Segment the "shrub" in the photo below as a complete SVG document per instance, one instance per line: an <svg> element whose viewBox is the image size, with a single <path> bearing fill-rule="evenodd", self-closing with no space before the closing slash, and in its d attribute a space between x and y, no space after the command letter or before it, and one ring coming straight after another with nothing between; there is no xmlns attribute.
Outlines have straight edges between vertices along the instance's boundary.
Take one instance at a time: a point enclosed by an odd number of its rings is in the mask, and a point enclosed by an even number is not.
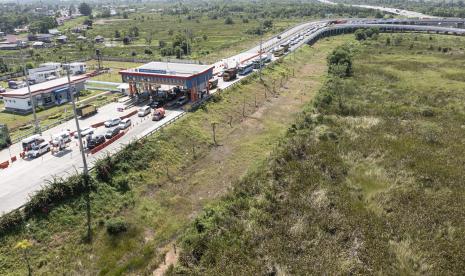
<svg viewBox="0 0 465 276"><path fill-rule="evenodd" d="M121 233L126 232L128 228L128 223L123 220L123 218L117 217L119 218L114 218L110 219L106 222L106 226L107 232L109 235L117 235Z"/></svg>
<svg viewBox="0 0 465 276"><path fill-rule="evenodd" d="M230 17L228 17L226 18L224 23L227 25L231 25L235 23L234 22L232 18Z"/></svg>

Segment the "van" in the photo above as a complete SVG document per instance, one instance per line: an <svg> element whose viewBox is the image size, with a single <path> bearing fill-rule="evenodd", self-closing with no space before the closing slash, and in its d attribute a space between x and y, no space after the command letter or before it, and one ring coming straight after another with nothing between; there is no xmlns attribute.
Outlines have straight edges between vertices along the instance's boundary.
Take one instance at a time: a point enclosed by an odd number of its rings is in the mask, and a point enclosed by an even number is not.
<svg viewBox="0 0 465 276"><path fill-rule="evenodd" d="M127 128L131 126L132 123L130 119L129 118L125 118L127 119L124 119L119 123L118 128L120 128L122 130Z"/></svg>
<svg viewBox="0 0 465 276"><path fill-rule="evenodd" d="M32 147L41 143L44 142L44 139L38 134L31 136L22 140L22 147L24 151L27 151L32 149Z"/></svg>
<svg viewBox="0 0 465 276"><path fill-rule="evenodd" d="M27 156L32 159L35 158L37 158L43 154L49 152L50 150L50 146L47 142L43 142L38 145L34 145L30 151L28 152Z"/></svg>
<svg viewBox="0 0 465 276"><path fill-rule="evenodd" d="M151 107L149 106L143 106L145 107L141 107L138 111L138 113L137 113L139 117L143 117L149 114L150 114L151 110Z"/></svg>

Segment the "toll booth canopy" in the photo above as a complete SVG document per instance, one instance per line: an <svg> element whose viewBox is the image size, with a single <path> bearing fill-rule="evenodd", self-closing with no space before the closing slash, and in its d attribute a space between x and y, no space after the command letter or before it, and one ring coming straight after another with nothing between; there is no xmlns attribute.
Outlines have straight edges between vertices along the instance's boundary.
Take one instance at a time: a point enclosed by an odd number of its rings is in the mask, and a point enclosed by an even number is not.
<svg viewBox="0 0 465 276"><path fill-rule="evenodd" d="M151 62L136 68L120 71L123 82L128 83L129 85L129 94L131 95L143 93L145 92L150 93L156 92L161 85L178 86L183 89L186 89L191 100L195 101L202 97L201 96L203 92L209 93L208 81L213 75L213 66L207 65L176 63L156 62Z"/></svg>

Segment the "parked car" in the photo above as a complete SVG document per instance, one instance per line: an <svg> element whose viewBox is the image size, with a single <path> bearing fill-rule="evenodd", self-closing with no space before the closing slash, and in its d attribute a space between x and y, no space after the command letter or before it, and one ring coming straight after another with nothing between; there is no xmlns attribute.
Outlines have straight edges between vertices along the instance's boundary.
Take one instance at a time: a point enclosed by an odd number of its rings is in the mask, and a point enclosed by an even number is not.
<svg viewBox="0 0 465 276"><path fill-rule="evenodd" d="M190 101L189 100L187 97L188 96L183 96L181 97L176 101L176 105L178 106L182 106Z"/></svg>
<svg viewBox="0 0 465 276"><path fill-rule="evenodd" d="M120 128L118 127L116 127L112 129L108 129L105 134L105 138L107 139L111 139L112 138L118 134L119 134L120 130Z"/></svg>
<svg viewBox="0 0 465 276"><path fill-rule="evenodd" d="M90 134L93 134L95 131L95 129L91 127L86 127L88 128L81 129L81 136L84 137ZM74 136L77 140L78 136L78 134L77 130L74 134Z"/></svg>
<svg viewBox="0 0 465 276"><path fill-rule="evenodd" d="M151 110L151 107L149 106L143 106L145 107L141 107L138 111L138 113L137 113L139 117L143 117L149 114L150 114Z"/></svg>
<svg viewBox="0 0 465 276"><path fill-rule="evenodd" d="M88 149L92 149L102 144L106 141L105 137L102 135L96 135L87 140L87 147Z"/></svg>
<svg viewBox="0 0 465 276"><path fill-rule="evenodd" d="M57 146L62 142L67 143L71 141L71 137L69 131L63 131L63 132L56 134L53 136L52 137L52 142L51 140L52 145Z"/></svg>
<svg viewBox="0 0 465 276"><path fill-rule="evenodd" d="M105 122L104 125L104 126L108 128L111 127L119 125L119 124L121 121L121 119L119 118L113 118L115 119L111 119Z"/></svg>
<svg viewBox="0 0 465 276"><path fill-rule="evenodd" d="M153 101L148 105L153 109L154 109L162 107L164 104L164 102L162 101L156 100L158 101Z"/></svg>
<svg viewBox="0 0 465 276"><path fill-rule="evenodd" d="M50 152L50 144L46 142L42 142L41 144L34 146L33 147L27 154L28 158L37 158L43 154L48 152L49 150Z"/></svg>
<svg viewBox="0 0 465 276"><path fill-rule="evenodd" d="M118 126L119 129L121 130L126 129L131 126L132 122L131 123L131 119L127 118L125 119L123 119Z"/></svg>

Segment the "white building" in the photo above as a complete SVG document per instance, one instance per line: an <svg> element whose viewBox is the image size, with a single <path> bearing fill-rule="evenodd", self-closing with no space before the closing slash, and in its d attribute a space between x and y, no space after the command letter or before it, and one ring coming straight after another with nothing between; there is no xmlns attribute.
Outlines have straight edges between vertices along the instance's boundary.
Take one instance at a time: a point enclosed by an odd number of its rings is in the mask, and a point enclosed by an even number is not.
<svg viewBox="0 0 465 276"><path fill-rule="evenodd" d="M75 63L63 64L63 68L66 69L69 67L70 73L70 74L75 75L82 74L86 73L87 69L86 63L82 62L73 62Z"/></svg>
<svg viewBox="0 0 465 276"><path fill-rule="evenodd" d="M56 79L38 84L32 85L30 87L33 100L35 106L49 107L69 102L71 98L71 95L69 89L67 77ZM25 114L32 111L32 107L27 87L16 89L2 93L5 109L5 110L17 113ZM88 78L87 74L78 76L72 76L71 81L74 88L74 93L84 90L85 82Z"/></svg>
<svg viewBox="0 0 465 276"><path fill-rule="evenodd" d="M61 67L57 67L52 65L53 66L43 66L36 68L32 69L28 69L28 73L29 75L28 79L32 81L34 81L34 83L41 83L51 79L58 78L60 77L61 71Z"/></svg>

